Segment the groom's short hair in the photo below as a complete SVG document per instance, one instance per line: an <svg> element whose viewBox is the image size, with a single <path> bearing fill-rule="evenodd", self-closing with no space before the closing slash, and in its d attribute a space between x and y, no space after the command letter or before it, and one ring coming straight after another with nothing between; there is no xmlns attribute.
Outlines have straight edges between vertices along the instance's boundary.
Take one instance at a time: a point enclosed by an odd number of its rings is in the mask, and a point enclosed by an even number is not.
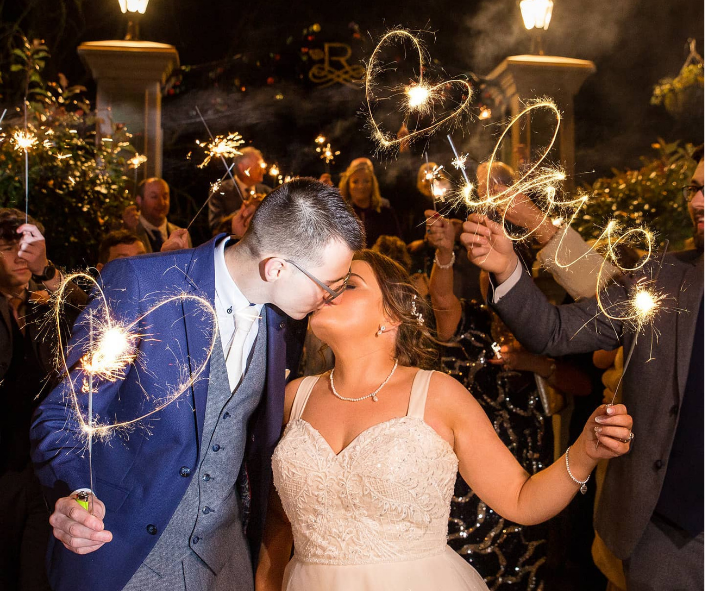
<svg viewBox="0 0 705 591"><path fill-rule="evenodd" d="M253 256L260 257L264 255L277 254L304 263L311 263L318 267L323 264L323 250L333 240L344 242L353 252L365 247L365 238L363 226L349 204L344 201L338 189L311 178L298 178L282 185L265 197L254 214L249 227L240 244L248 249Z"/></svg>

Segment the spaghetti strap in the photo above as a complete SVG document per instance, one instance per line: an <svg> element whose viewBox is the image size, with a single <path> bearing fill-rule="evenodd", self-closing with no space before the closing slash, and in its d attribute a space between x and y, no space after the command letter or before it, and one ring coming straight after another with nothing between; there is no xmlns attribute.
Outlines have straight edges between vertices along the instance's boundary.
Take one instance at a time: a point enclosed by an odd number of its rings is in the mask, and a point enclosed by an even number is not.
<svg viewBox="0 0 705 591"><path fill-rule="evenodd" d="M414 378L411 391L407 416L421 419L423 420L428 390L431 377L434 372L427 370L419 370L416 374Z"/></svg>
<svg viewBox="0 0 705 591"><path fill-rule="evenodd" d="M299 385L293 402L289 421L300 419L312 391L320 376L309 376L304 378Z"/></svg>

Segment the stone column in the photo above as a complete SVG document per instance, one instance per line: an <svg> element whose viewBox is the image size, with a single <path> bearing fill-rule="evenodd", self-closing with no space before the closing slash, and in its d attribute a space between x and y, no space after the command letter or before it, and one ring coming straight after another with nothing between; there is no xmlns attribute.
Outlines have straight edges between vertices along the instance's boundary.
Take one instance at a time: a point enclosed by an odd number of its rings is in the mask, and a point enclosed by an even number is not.
<svg viewBox="0 0 705 591"><path fill-rule="evenodd" d="M162 166L161 91L161 85L174 67L179 65L179 57L175 47L165 44L141 41L114 41L83 42L78 48L78 53L97 83L96 109L99 120L99 131L101 136L111 136L114 124L124 124L133 136L133 144L138 151L146 155L148 159L142 170L142 178L161 176Z"/></svg>
<svg viewBox="0 0 705 591"><path fill-rule="evenodd" d="M529 100L544 97L552 98L563 115L555 155L565 169L567 176L565 186L568 191L574 187L575 155L574 118L574 97L588 76L597 71L592 61L553 56L520 55L508 57L489 74L487 78L498 82L503 91L513 117L520 113ZM539 135L541 146L534 141L534 150L542 149L546 140L550 139L554 118L543 120L539 117L532 117L532 121L526 121L523 126L515 125L511 133L511 155L506 146L501 154L513 167L517 167L517 144L524 144L530 159L534 156L532 149L532 136Z"/></svg>

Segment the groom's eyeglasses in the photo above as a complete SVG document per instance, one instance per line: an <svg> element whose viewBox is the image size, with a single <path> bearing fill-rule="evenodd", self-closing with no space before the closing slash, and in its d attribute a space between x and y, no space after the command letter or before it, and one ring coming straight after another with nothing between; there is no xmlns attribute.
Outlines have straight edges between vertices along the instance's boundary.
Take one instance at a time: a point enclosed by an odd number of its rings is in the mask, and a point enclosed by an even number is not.
<svg viewBox="0 0 705 591"><path fill-rule="evenodd" d="M345 291L350 277L350 270L344 279L343 277L342 283L339 287L333 288L327 285L293 261L289 259L283 259L288 263L292 265L306 276L322 289L330 295L325 300L325 302L331 302Z"/></svg>

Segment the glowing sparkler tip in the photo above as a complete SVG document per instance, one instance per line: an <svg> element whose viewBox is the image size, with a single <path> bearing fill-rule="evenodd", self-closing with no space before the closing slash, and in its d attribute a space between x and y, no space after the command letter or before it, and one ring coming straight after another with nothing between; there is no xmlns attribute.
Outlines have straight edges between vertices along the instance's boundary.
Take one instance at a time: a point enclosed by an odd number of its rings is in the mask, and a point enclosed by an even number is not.
<svg viewBox="0 0 705 591"><path fill-rule="evenodd" d="M468 154L460 154L459 156L452 161L452 165L457 169L460 170L460 169L465 167L467 159L468 159Z"/></svg>
<svg viewBox="0 0 705 591"><path fill-rule="evenodd" d="M198 166L201 168L205 167L210 162L212 158L226 158L230 159L243 154L237 149L245 142L237 131L226 136L222 135L215 137L212 141L208 143L196 141L197 145L204 148L207 155L203 163Z"/></svg>
<svg viewBox="0 0 705 591"><path fill-rule="evenodd" d="M37 137L32 133L28 131L23 130L19 130L13 133L12 139L15 144L16 149L19 151L27 151L37 145L38 141Z"/></svg>
<svg viewBox="0 0 705 591"><path fill-rule="evenodd" d="M133 350L133 342L135 337L122 327L118 326L111 326L99 333L96 348L84 358L84 368L86 372L109 380L117 379L121 370L134 360L136 354Z"/></svg>
<svg viewBox="0 0 705 591"><path fill-rule="evenodd" d="M407 87L406 92L408 99L408 104L410 108L417 109L424 106L428 101L431 95L429 87L422 85L416 85Z"/></svg>
<svg viewBox="0 0 705 591"><path fill-rule="evenodd" d="M131 169L137 169L143 164L147 161L147 157L136 152L135 155L127 161Z"/></svg>
<svg viewBox="0 0 705 591"><path fill-rule="evenodd" d="M645 318L649 316L653 312L657 305L657 301L652 293L645 289L639 289L634 296L634 307L639 316Z"/></svg>

